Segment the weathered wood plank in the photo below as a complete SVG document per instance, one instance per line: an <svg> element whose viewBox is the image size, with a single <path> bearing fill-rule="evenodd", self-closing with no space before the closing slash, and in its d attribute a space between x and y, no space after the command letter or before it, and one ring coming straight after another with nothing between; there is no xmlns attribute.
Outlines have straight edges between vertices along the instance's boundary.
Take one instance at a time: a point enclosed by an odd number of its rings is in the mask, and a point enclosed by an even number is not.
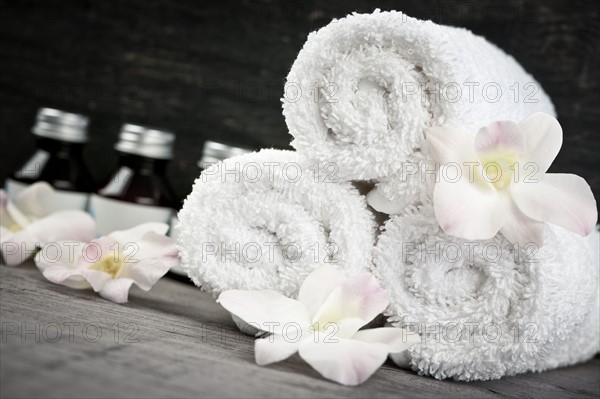
<svg viewBox="0 0 600 399"><path fill-rule="evenodd" d="M208 296L191 286L165 278L149 292L133 290L129 304L119 305L103 300L91 292L73 290L46 282L32 264L16 268L0 266L0 319L2 330L0 365L1 397L167 397L196 397L200 396L223 397L447 397L570 397L574 396L597 397L599 393L600 360L596 358L589 363L540 374L526 375L489 382L465 383L438 381L399 369L389 362L365 384L355 388L347 388L324 380L298 357L270 367L260 367L254 364L252 338L239 333L224 310Z"/></svg>

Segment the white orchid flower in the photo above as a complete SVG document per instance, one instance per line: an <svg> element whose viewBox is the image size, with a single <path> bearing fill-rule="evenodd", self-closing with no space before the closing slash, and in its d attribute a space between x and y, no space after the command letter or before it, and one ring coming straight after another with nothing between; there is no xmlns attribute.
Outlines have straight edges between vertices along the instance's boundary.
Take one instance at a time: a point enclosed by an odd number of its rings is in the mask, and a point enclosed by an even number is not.
<svg viewBox="0 0 600 399"><path fill-rule="evenodd" d="M357 274L348 278L340 271L330 266L322 266L310 274L300 288L298 300L288 298L273 290L253 291L232 290L221 293L217 301L233 314L252 326L274 334L255 340L255 357L257 364L264 365L283 360L297 352L308 363L324 377L345 385L357 385L369 378L385 361L389 353L401 352L420 340L419 336L398 328L381 328L358 330L384 311L389 301L389 295L377 282L373 276L367 273Z"/></svg>
<svg viewBox="0 0 600 399"><path fill-rule="evenodd" d="M130 288L134 284L147 292L170 268L179 264L178 252L174 240L165 236L169 226L163 223L145 223L128 230L117 231L89 242L60 242L56 253L45 254L41 251L35 259L36 264L46 278L51 282L79 289L91 288L106 299L119 303L127 302Z"/></svg>
<svg viewBox="0 0 600 399"><path fill-rule="evenodd" d="M31 185L19 193L12 202L4 190L0 190L0 244L4 261L9 265L18 265L28 259L41 247L49 243L64 240L75 240L88 241L95 237L95 223L91 216L85 212L78 210L60 211L48 215L44 206L45 198L53 193L54 189L47 183L39 182Z"/></svg>
<svg viewBox="0 0 600 399"><path fill-rule="evenodd" d="M593 231L598 216L595 199L589 186L583 178L572 174L550 174L546 173L562 146L562 129L558 121L548 114L535 113L518 124L510 121L499 121L481 129L475 136L465 131L438 127L427 129L426 138L431 155L443 166L439 169L433 196L435 215L441 227L446 233L466 239L490 239L500 232L510 242L542 244L542 232L543 222L555 224L584 236Z"/></svg>

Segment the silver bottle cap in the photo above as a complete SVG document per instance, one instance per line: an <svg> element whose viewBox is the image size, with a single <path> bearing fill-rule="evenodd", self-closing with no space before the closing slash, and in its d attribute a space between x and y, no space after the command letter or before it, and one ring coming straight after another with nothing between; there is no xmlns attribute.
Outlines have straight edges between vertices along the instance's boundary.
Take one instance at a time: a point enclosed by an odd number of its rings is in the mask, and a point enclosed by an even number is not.
<svg viewBox="0 0 600 399"><path fill-rule="evenodd" d="M213 141L205 141L203 149L202 157L198 163L199 168L204 168L208 165L212 164L231 157L248 153L253 152L253 150L245 148L232 146L217 142Z"/></svg>
<svg viewBox="0 0 600 399"><path fill-rule="evenodd" d="M173 156L173 147L175 139L175 135L171 132L132 124L124 124L121 129L119 140L115 146L116 151L158 159L171 159Z"/></svg>
<svg viewBox="0 0 600 399"><path fill-rule="evenodd" d="M89 120L85 115L70 113L50 108L40 108L37 113L36 122L32 130L33 134L40 136L68 142L83 143L88 141L88 134L87 129Z"/></svg>

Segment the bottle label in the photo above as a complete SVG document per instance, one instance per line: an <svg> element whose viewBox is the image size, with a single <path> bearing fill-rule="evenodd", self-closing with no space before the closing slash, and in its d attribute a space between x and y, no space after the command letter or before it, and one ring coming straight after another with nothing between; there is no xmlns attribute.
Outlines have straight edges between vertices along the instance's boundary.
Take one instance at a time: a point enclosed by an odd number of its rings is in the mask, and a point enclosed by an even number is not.
<svg viewBox="0 0 600 399"><path fill-rule="evenodd" d="M89 210L92 215L96 219L97 231L100 236L105 235L117 230L125 230L146 222L159 222L169 224L173 211L171 208L146 205L137 204L103 197L95 194L91 194Z"/></svg>
<svg viewBox="0 0 600 399"><path fill-rule="evenodd" d="M86 210L89 198L89 194L85 193L74 192L55 189L53 193L44 197L44 211L48 214L63 210ZM6 182L6 190L10 198L14 199L19 193L30 185L9 178Z"/></svg>

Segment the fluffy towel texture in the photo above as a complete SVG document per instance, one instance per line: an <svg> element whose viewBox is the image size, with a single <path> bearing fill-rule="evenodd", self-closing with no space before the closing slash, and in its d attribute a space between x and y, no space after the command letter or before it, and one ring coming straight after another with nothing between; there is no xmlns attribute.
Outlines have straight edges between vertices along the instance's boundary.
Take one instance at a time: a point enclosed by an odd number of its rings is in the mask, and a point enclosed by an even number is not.
<svg viewBox="0 0 600 399"><path fill-rule="evenodd" d="M374 271L383 285L390 290L391 300L386 314L392 324L413 329L424 335L422 343L412 348L408 356L411 366L420 373L440 378L453 378L459 380L487 380L529 371L537 371L586 360L598 352L598 263L593 260L587 240L559 227L547 225L544 238L545 245L536 252L520 251L499 236L491 240L470 243L444 234L439 227L430 208L413 209L405 215L392 217L386 224L375 251Z"/></svg>
<svg viewBox="0 0 600 399"><path fill-rule="evenodd" d="M409 17L399 12L376 12L372 14L354 14L331 23L318 31L311 33L293 65L287 79L283 100L283 112L296 149L316 161L337 163L341 177L349 180L384 179L397 174L405 161L421 148L424 128L432 125L459 126L477 128L499 119L521 120L537 110L555 114L551 102L538 83L516 61L494 45L465 29L438 25Z"/></svg>
<svg viewBox="0 0 600 399"><path fill-rule="evenodd" d="M232 289L273 289L294 297L305 277L315 268L325 263L333 262L343 269L355 272L368 269L371 263L374 240L374 222L363 198L350 183L333 183L328 180L329 173L316 173L315 168L304 169L297 154L289 151L263 150L259 152L231 158L215 165L202 173L195 183L179 214L180 222L176 228L182 259L182 266L195 283L216 296L222 291Z"/></svg>

